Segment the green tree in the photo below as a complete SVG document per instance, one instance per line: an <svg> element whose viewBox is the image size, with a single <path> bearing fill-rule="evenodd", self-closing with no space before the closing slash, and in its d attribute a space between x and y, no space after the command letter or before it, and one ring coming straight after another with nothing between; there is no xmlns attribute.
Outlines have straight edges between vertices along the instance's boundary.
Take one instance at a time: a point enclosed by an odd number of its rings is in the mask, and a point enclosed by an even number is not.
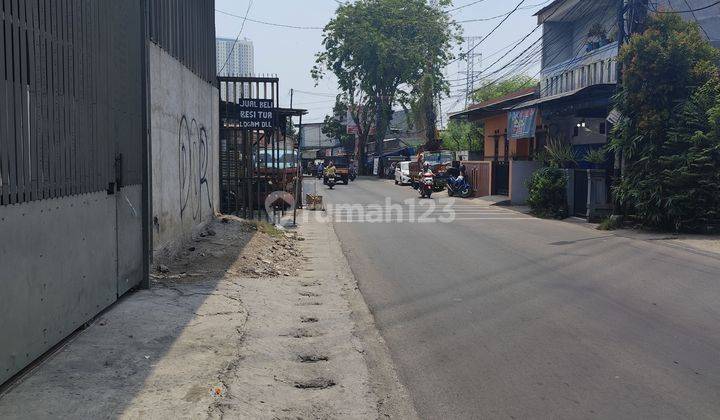
<svg viewBox="0 0 720 420"><path fill-rule="evenodd" d="M489 83L474 91L471 96L473 101L478 103L498 98L519 90L537 85L538 81L533 77L526 75L517 75L495 83Z"/></svg>
<svg viewBox="0 0 720 420"><path fill-rule="evenodd" d="M720 55L703 37L697 24L688 22L674 14L662 14L651 19L644 33L632 37L622 49L619 58L623 66L622 89L616 97L616 105L624 117L614 130L611 148L624 154L625 160L622 179L614 190L617 199L635 212L642 223L648 226L679 230L707 230L720 225L720 133L718 129L718 111L720 107L720 87L717 63Z"/></svg>
<svg viewBox="0 0 720 420"><path fill-rule="evenodd" d="M355 148L355 136L353 135L347 134L347 127L343 123L347 119L347 115L349 107L348 103L344 99L342 95L338 95L334 105L332 115L328 115L326 116L321 130L323 134L333 139L338 140L346 151L354 152Z"/></svg>
<svg viewBox="0 0 720 420"><path fill-rule="evenodd" d="M532 213L539 217L561 219L566 218L568 214L567 203L567 187L568 179L566 173L559 168L545 167L533 173L526 183L528 190L528 197L527 202L531 209Z"/></svg>
<svg viewBox="0 0 720 420"><path fill-rule="evenodd" d="M289 138L294 140L295 139L296 139L297 134L297 130L292 119L292 117L288 117L286 121L285 131L285 135Z"/></svg>
<svg viewBox="0 0 720 420"><path fill-rule="evenodd" d="M403 88L409 92L424 85L420 82L425 77L434 91L447 90L447 84L441 71L452 58L452 44L458 41L459 26L452 21L450 15L428 4L426 0L360 0L340 4L335 16L324 28L323 39L324 50L318 54L312 74L316 80L321 79L327 70L337 76L339 88L348 96L351 112L359 114L356 119L362 121L377 120L377 138L384 139L392 114L392 108ZM367 133L358 136L359 150L364 149ZM440 0L441 7L452 3L448 0ZM369 117L373 110L376 117ZM421 92L414 92L415 97Z"/></svg>
<svg viewBox="0 0 720 420"><path fill-rule="evenodd" d="M457 151L464 151L483 152L484 148L484 130L477 125L467 121L451 120L441 135L443 147L448 150Z"/></svg>

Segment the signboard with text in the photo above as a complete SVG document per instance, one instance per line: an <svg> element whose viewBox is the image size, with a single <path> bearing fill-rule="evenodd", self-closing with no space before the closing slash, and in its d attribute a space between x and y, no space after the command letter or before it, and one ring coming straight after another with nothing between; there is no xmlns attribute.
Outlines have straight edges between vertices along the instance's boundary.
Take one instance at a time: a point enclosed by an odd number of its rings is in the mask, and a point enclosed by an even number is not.
<svg viewBox="0 0 720 420"><path fill-rule="evenodd" d="M526 108L524 109L510 111L508 119L509 123L508 132L508 139L518 139L531 138L535 136L537 108Z"/></svg>
<svg viewBox="0 0 720 420"><path fill-rule="evenodd" d="M233 104L233 111L241 128L252 129L270 129L275 126L274 101L267 99L240 99L237 104Z"/></svg>

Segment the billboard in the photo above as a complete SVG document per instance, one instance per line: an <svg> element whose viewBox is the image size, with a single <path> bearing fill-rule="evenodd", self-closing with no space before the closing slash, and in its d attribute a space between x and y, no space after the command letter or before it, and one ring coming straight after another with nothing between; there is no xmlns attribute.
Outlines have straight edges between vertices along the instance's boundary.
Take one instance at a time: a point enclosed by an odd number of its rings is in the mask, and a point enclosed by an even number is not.
<svg viewBox="0 0 720 420"><path fill-rule="evenodd" d="M322 132L323 123L312 123L308 124L303 124L300 129L301 133L301 149L321 149L332 148L340 146L339 140L330 138Z"/></svg>

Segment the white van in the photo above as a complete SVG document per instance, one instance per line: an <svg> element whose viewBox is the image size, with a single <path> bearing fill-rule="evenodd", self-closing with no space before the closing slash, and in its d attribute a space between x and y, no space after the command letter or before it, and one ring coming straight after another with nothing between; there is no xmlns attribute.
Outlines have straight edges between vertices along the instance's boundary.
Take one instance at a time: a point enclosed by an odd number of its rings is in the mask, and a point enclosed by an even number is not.
<svg viewBox="0 0 720 420"><path fill-rule="evenodd" d="M407 185L411 183L410 172L410 161L404 161L402 162L398 162L395 172L395 185Z"/></svg>

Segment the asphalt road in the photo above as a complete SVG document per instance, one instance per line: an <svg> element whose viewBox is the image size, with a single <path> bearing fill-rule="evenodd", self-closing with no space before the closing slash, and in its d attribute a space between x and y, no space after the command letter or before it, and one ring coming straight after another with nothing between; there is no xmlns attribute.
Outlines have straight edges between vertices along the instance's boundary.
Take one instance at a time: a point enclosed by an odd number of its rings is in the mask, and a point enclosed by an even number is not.
<svg viewBox="0 0 720 420"><path fill-rule="evenodd" d="M403 222L398 222L399 209L392 209L393 222L367 223L381 219L378 208L388 208L388 196L394 204L418 198L414 190L383 181L365 179L331 190L317 186L328 204L361 204L366 214L347 219L348 208L330 208L336 231L364 296L391 351L392 357L421 417L428 419L451 418L720 418L720 259L657 242L624 238L564 222L539 220L508 211L463 201L454 205L455 219L448 223L445 205L440 205L420 223L407 221L413 208L416 221L430 201L403 204Z"/></svg>

